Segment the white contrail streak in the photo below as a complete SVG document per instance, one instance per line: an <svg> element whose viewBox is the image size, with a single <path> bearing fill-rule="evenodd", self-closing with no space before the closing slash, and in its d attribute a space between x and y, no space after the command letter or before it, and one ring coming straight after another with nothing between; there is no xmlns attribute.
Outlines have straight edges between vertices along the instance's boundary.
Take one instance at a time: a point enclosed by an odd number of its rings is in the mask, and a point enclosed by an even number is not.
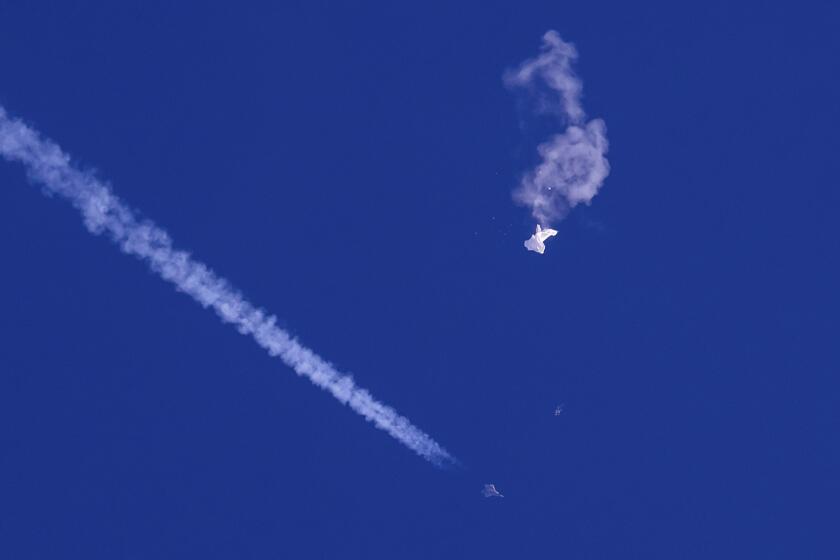
<svg viewBox="0 0 840 560"><path fill-rule="evenodd" d="M431 463L441 467L456 464L456 460L431 438L391 408L375 400L368 391L358 387L350 376L341 374L330 364L302 345L275 324L275 318L249 303L242 295L203 264L192 259L188 253L174 248L167 233L150 221L139 218L100 181L89 172L80 171L71 165L69 157L52 141L41 138L37 132L19 120L9 118L0 106L0 153L6 160L22 162L32 182L43 184L47 192L65 198L82 213L87 230L95 234L105 234L126 253L145 261L153 271L205 307L212 308L223 321L232 324L243 334L249 335L272 356L276 356L295 371L326 391Z"/></svg>

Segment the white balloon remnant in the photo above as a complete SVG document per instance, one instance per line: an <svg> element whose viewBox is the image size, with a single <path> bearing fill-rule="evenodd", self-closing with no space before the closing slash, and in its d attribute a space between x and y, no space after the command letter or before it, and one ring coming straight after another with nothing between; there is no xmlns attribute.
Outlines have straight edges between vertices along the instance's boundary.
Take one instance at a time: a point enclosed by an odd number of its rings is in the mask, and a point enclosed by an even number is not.
<svg viewBox="0 0 840 560"><path fill-rule="evenodd" d="M528 250L543 254L545 250L544 242L550 237L554 236L558 233L557 230L547 228L544 229L538 224L535 232L529 239L524 242L524 245Z"/></svg>

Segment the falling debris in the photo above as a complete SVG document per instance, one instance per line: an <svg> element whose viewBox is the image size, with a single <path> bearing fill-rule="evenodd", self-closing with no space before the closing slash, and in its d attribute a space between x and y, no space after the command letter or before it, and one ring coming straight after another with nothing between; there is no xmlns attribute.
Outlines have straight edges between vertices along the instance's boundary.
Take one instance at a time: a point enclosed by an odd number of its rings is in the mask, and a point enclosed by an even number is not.
<svg viewBox="0 0 840 560"><path fill-rule="evenodd" d="M544 229L538 224L535 232L529 239L524 242L524 246L530 251L536 252L540 254L544 254L545 248L544 241L550 237L555 236L558 232L553 229Z"/></svg>
<svg viewBox="0 0 840 560"><path fill-rule="evenodd" d="M496 497L501 498L505 497L496 489L494 484L485 484L482 492L484 497L489 498Z"/></svg>

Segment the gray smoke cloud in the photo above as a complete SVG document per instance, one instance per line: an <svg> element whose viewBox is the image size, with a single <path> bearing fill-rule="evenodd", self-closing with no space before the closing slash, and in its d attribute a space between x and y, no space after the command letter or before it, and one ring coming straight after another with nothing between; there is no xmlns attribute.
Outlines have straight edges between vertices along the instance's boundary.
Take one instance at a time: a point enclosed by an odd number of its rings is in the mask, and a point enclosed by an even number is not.
<svg viewBox="0 0 840 560"><path fill-rule="evenodd" d="M300 375L305 377L422 457L439 467L458 464L456 460L434 440L392 409L378 401L367 391L357 386L352 377L343 374L276 325L276 319L250 303L236 290L202 263L195 260L185 251L175 249L167 233L150 221L139 218L100 181L92 174L73 167L68 156L52 141L41 138L37 132L19 120L8 117L6 111L0 106L0 154L7 160L23 163L31 181L41 184L47 192L64 198L80 211L87 229L92 233L106 235L124 252L145 262L152 271L206 308L210 308L226 323L232 324L241 333L249 336L270 355L278 358Z"/></svg>
<svg viewBox="0 0 840 560"><path fill-rule="evenodd" d="M572 208L581 203L590 203L609 173L609 164L605 156L608 150L605 122L598 118L585 123L586 115L581 104L582 83L571 67L578 55L573 44L564 42L556 31L548 31L543 37L541 53L536 58L527 60L517 68L504 73L504 82L508 87L524 89L536 99L538 112L554 115L567 129L537 147L541 160L536 167L525 174L513 194L515 202L531 209L533 217L543 226L550 225L564 218Z"/></svg>

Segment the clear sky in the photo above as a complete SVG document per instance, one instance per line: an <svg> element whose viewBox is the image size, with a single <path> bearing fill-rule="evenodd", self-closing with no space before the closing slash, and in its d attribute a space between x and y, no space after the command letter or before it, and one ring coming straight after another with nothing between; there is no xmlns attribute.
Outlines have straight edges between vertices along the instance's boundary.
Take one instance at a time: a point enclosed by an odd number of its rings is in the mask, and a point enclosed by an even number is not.
<svg viewBox="0 0 840 560"><path fill-rule="evenodd" d="M125 202L166 229L176 242L278 318L280 325L429 434L462 462L462 469L437 469L371 425L101 238L88 234L74 208L29 183L21 166L0 161L0 294L0 558L121 558L837 558L840 367L838 352L838 126L840 90L840 10L828 2L760 3L703 2L692 8L641 2L207 3L34 2L0 2L0 105L60 144L81 168L95 171ZM551 28L577 46L586 112L606 122L611 172L598 196L560 222L542 257L523 248L534 221L510 193L537 160L536 146L559 128L553 121L534 117L502 82L502 72L537 54L542 35ZM504 499L481 497L486 482L496 483Z"/></svg>

